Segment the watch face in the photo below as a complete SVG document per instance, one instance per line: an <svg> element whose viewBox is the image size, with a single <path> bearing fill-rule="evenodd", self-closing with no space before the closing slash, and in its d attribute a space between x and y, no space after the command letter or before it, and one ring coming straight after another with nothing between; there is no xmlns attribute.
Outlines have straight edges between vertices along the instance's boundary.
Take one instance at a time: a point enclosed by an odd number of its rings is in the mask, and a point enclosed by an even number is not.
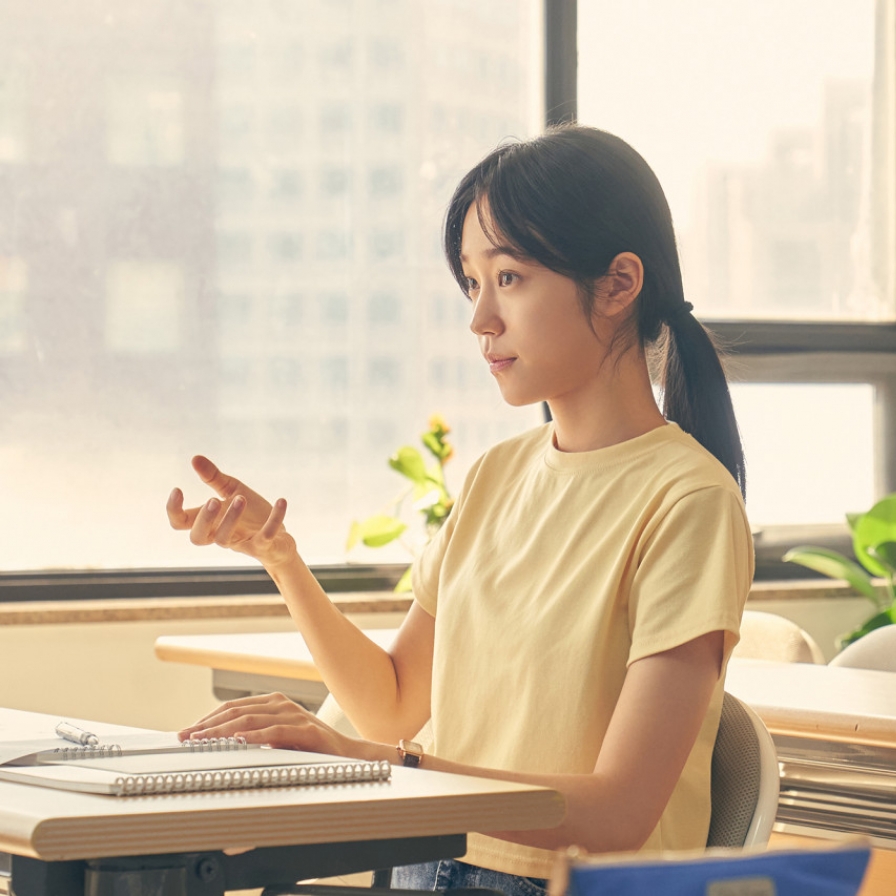
<svg viewBox="0 0 896 896"><path fill-rule="evenodd" d="M411 767L418 767L424 754L421 744L406 740L399 741L399 752L404 766Z"/></svg>

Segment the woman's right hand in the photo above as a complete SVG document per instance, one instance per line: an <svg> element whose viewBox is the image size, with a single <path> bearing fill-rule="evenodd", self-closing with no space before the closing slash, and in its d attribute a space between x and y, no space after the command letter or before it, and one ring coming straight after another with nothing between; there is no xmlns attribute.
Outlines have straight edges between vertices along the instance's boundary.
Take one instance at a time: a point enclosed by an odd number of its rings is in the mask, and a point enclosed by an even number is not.
<svg viewBox="0 0 896 896"><path fill-rule="evenodd" d="M175 530L189 530L191 542L198 545L216 544L248 555L258 560L269 570L295 558L297 554L295 542L283 526L286 510L286 500L281 498L272 505L261 496L233 477L223 473L208 459L202 456L192 458L192 466L201 479L213 488L219 497L212 498L200 507L185 509L183 492L178 488L173 489L167 504L168 521Z"/></svg>

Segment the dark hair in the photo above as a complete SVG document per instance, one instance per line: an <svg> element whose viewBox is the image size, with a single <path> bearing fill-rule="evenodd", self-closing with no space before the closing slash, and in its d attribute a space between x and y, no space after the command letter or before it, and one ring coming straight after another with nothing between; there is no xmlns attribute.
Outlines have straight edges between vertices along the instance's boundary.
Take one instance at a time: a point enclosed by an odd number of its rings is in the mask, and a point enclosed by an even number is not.
<svg viewBox="0 0 896 896"><path fill-rule="evenodd" d="M465 291L465 279L460 258L463 225L469 207L477 205L483 228L492 240L576 282L586 316L591 320L595 285L619 253L632 252L642 260L644 283L624 338L637 341L642 350L659 342L664 415L696 438L729 470L745 495L745 466L740 438L725 375L712 336L690 312L692 307L684 298L680 266L670 211L659 181L642 157L624 141L606 132L587 127L566 124L533 139L500 145L465 176L455 191L445 219L444 248L453 276ZM488 207L488 221L482 214L483 203Z"/></svg>

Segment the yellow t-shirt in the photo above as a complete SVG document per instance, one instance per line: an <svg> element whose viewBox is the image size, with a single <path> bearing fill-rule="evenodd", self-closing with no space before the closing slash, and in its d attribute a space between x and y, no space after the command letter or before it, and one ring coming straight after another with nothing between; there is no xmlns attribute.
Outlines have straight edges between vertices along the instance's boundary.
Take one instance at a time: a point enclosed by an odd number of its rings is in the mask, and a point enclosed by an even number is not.
<svg viewBox="0 0 896 896"><path fill-rule="evenodd" d="M435 619L432 713L434 755L477 766L533 773L592 773L629 664L716 630L726 631L726 659L737 640L741 615L753 576L753 545L740 493L728 471L694 439L671 423L629 441L591 452L563 453L554 447L551 423L500 444L483 455L472 468L448 520L414 566L414 597ZM710 763L724 688L720 681L698 739L672 797L645 849L689 849L705 847L710 812ZM549 876L553 853L471 833L464 861L503 872L536 877Z"/></svg>

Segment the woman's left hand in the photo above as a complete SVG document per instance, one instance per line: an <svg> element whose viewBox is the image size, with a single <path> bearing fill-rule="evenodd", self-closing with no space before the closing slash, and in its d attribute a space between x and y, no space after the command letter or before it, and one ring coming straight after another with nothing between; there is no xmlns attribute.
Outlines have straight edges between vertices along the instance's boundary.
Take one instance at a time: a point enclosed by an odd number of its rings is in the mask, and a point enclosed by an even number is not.
<svg viewBox="0 0 896 896"><path fill-rule="evenodd" d="M354 758L366 758L364 748L366 742L343 735L328 726L311 713L279 692L263 695L246 697L226 702L192 725L177 733L182 741L199 738L242 737L250 744L268 744L273 747L304 750Z"/></svg>

